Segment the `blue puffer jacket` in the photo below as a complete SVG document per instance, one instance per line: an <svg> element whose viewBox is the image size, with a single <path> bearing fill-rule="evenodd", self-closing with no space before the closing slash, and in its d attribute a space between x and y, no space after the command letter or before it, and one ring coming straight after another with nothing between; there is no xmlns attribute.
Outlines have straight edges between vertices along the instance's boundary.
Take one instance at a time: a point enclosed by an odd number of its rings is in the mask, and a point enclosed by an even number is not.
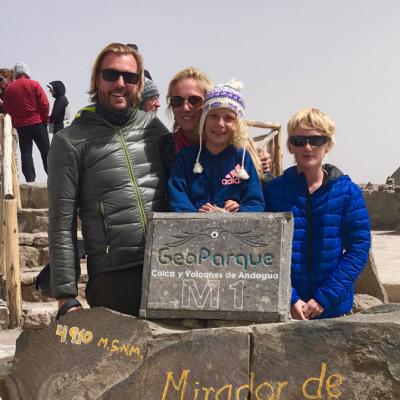
<svg viewBox="0 0 400 400"><path fill-rule="evenodd" d="M292 284L292 305L300 299L306 302L312 298L322 305L326 311L318 318L326 318L339 316L351 311L354 293L354 284L366 264L370 247L370 225L367 211L360 188L333 166L326 163L323 167L327 174L321 187L310 196L304 174L297 174L296 166L287 169L284 174L265 185L264 190L267 211L275 212L292 211L294 218L294 229L291 276Z"/></svg>

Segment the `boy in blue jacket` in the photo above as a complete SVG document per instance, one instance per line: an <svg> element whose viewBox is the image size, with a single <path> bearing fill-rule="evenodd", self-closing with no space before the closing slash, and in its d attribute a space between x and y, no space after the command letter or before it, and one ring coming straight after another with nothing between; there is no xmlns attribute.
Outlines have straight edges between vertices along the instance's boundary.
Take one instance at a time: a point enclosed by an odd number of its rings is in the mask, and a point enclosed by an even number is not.
<svg viewBox="0 0 400 400"><path fill-rule="evenodd" d="M240 91L240 82L232 81L227 84L216 86L207 93L204 102L204 106L199 125L200 145L186 148L179 153L172 170L168 184L169 188L170 210L177 212L215 212L219 211L232 212L262 212L265 208L259 176L262 172L260 163L252 141L246 131L242 118L244 111L244 104Z"/></svg>
<svg viewBox="0 0 400 400"><path fill-rule="evenodd" d="M338 317L347 313L352 309L354 293L354 284L366 264L370 247L370 225L367 211L361 191L349 178L333 165L323 164L323 160L334 144L335 126L332 120L324 113L318 109L310 108L299 111L288 122L288 136L287 145L290 153L294 155L296 165L286 170L283 175L269 182L264 188L264 197L266 201L266 211L292 211L294 218L294 229L291 276L292 286L291 313L293 318L303 320L318 318Z"/></svg>

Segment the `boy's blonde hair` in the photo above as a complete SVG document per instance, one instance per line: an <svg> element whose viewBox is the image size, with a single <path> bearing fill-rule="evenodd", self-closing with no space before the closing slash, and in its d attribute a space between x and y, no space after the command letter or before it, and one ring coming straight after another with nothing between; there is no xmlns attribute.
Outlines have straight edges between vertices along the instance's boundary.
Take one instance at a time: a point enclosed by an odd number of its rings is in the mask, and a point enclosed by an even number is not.
<svg viewBox="0 0 400 400"><path fill-rule="evenodd" d="M289 150L289 138L294 135L295 130L299 128L308 128L315 129L321 132L329 138L329 140L327 143L327 150L330 150L335 142L335 137L336 131L335 124L331 118L326 114L320 110L316 108L306 108L299 111L292 116L287 125L287 131L288 133L287 146Z"/></svg>

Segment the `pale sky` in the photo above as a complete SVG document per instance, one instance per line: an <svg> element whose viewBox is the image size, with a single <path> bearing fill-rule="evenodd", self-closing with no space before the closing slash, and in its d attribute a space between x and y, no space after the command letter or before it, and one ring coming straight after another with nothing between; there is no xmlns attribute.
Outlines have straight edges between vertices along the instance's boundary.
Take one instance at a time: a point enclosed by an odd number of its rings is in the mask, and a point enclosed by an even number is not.
<svg viewBox="0 0 400 400"><path fill-rule="evenodd" d="M110 42L137 43L144 57L145 65L159 86L162 104L158 115L170 129L172 124L166 115L165 95L168 83L175 73L186 66L193 65L205 71L216 85L235 78L244 82L243 94L246 104L246 118L281 123L286 141L286 122L300 108L313 106L322 109L337 123L336 145L326 161L335 165L358 183L366 182L381 183L400 166L400 133L397 125L400 87L400 2L396 0L279 0L251 0L244 2L221 0L184 1L166 0L141 1L125 0L70 1L63 3L46 0L34 2L21 0L12 4L1 19L0 34L3 43L0 63L1 67L12 67L16 62L23 61L27 63L34 78L44 86L52 80L62 80L66 85L72 113L89 103L87 93L91 66L98 52ZM35 162L38 182L47 180L36 150ZM292 165L291 156L284 152L284 167ZM49 94L51 107L53 101Z"/></svg>

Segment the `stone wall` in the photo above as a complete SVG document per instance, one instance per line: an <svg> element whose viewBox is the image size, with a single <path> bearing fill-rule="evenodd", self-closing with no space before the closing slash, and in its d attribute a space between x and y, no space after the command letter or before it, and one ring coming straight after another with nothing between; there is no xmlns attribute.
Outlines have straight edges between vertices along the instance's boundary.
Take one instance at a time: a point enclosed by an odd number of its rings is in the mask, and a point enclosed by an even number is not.
<svg viewBox="0 0 400 400"><path fill-rule="evenodd" d="M400 230L400 185L391 184L377 185L368 184L366 185L361 185L363 192L364 198L366 202L371 222L371 226L373 230Z"/></svg>

